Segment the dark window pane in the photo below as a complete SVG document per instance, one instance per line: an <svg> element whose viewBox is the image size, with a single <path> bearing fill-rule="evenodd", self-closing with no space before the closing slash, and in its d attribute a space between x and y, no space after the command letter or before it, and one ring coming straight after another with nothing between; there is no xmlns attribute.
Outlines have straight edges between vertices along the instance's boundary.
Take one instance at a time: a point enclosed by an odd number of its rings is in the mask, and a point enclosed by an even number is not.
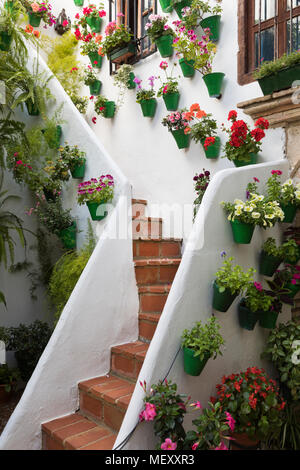
<svg viewBox="0 0 300 470"><path fill-rule="evenodd" d="M296 51L298 51L300 47L300 17L298 16L293 18L292 25L292 31L290 26L291 24L290 19L287 23L287 51L288 53ZM291 38L291 34L292 32L292 37Z"/></svg>
<svg viewBox="0 0 300 470"><path fill-rule="evenodd" d="M265 21L269 19L274 17L276 13L276 1L278 0L255 0L255 23L258 23L260 18L261 21Z"/></svg>
<svg viewBox="0 0 300 470"><path fill-rule="evenodd" d="M260 47L261 47L260 54L259 58L259 33L255 33L255 67L258 67L262 62L274 60L274 27L261 31L261 36Z"/></svg>

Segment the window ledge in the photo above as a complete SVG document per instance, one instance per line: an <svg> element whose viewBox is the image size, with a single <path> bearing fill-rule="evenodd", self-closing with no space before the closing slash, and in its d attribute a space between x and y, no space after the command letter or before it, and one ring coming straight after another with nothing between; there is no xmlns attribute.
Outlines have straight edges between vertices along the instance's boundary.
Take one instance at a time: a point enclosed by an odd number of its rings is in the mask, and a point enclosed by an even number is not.
<svg viewBox="0 0 300 470"><path fill-rule="evenodd" d="M243 110L246 114L250 116L255 120L261 117L268 119L272 128L281 127L286 127L290 123L296 121L300 121L300 87L296 87L276 92L272 94L239 103L237 105L238 108Z"/></svg>

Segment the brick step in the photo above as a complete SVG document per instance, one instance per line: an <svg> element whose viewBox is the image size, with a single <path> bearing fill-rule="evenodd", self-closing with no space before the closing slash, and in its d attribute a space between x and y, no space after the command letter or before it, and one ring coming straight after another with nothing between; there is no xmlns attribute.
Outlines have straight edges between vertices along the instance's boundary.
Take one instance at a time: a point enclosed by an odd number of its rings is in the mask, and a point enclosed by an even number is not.
<svg viewBox="0 0 300 470"><path fill-rule="evenodd" d="M178 269L181 259L175 258L168 258L164 259L150 259L136 260L134 261L135 267L136 280L138 286L146 285L161 284L168 284L172 283Z"/></svg>
<svg viewBox="0 0 300 470"><path fill-rule="evenodd" d="M158 313L140 313L139 316L139 339L142 341L150 342L152 340L161 315Z"/></svg>
<svg viewBox="0 0 300 470"><path fill-rule="evenodd" d="M42 450L112 450L117 434L112 430L103 425L102 426L88 419L79 413L75 413L68 416L56 419L42 425Z"/></svg>
<svg viewBox="0 0 300 470"><path fill-rule="evenodd" d="M138 286L140 309L140 313L162 313L165 304L169 293L171 288L171 284L157 284L153 285Z"/></svg>
<svg viewBox="0 0 300 470"><path fill-rule="evenodd" d="M140 341L135 342L126 344L118 346L112 348L111 353L111 371L115 374L122 378L137 379L146 355L149 345L147 343Z"/></svg>
<svg viewBox="0 0 300 470"><path fill-rule="evenodd" d="M133 218L132 227L133 239L136 240L141 238L152 239L150 238L156 239L160 239L162 236L162 219L160 218L147 217L143 216L143 217L139 216L141 217Z"/></svg>
<svg viewBox="0 0 300 470"><path fill-rule="evenodd" d="M142 199L132 199L132 215L134 219L136 218L145 216L146 209L147 205L147 201Z"/></svg>
<svg viewBox="0 0 300 470"><path fill-rule="evenodd" d="M134 259L157 258L177 258L181 257L181 248L182 240L176 239L140 239L136 240L133 240L133 253Z"/></svg>

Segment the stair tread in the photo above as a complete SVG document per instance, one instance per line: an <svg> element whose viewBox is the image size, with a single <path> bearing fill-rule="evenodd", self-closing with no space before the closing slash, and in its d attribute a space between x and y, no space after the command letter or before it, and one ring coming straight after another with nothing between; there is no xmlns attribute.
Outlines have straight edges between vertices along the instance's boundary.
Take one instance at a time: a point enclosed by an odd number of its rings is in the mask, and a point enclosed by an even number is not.
<svg viewBox="0 0 300 470"><path fill-rule="evenodd" d="M144 313L140 312L138 317L140 321L141 320L146 320L151 322L158 323L160 319L161 315L161 313Z"/></svg>
<svg viewBox="0 0 300 470"><path fill-rule="evenodd" d="M167 284L159 284L139 285L138 288L138 292L141 293L160 294L165 294L170 292L172 286L173 285L169 283Z"/></svg>
<svg viewBox="0 0 300 470"><path fill-rule="evenodd" d="M146 258L144 259L135 259L134 262L135 266L139 267L144 266L150 266L169 265L179 265L181 261L181 258Z"/></svg>
<svg viewBox="0 0 300 470"><path fill-rule="evenodd" d="M149 346L148 344L141 341L136 341L136 342L124 344L125 345L116 346L112 348L112 353L123 354L121 355L132 357L132 356L137 357L141 357L147 351Z"/></svg>

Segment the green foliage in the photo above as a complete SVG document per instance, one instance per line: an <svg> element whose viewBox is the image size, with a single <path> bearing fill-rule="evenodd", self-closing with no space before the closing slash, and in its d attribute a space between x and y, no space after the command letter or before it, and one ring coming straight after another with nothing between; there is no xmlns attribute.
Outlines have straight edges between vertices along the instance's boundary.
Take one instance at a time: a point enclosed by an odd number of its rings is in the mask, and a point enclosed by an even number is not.
<svg viewBox="0 0 300 470"><path fill-rule="evenodd" d="M98 204L105 203L112 201L114 194L114 181L112 175L103 175L98 179L92 177L90 181L81 183L78 192L78 201L79 205L85 204L90 201L98 203Z"/></svg>
<svg viewBox="0 0 300 470"><path fill-rule="evenodd" d="M182 334L182 348L188 348L194 350L194 356L198 356L202 361L207 354L215 359L218 355L222 355L220 348L224 343L223 339L219 332L220 326L216 318L215 317L211 317L206 324L202 325L201 321L197 322L194 327L190 330L184 330Z"/></svg>
<svg viewBox="0 0 300 470"><path fill-rule="evenodd" d="M70 252L63 255L54 266L52 274L49 281L48 290L49 297L55 309L55 319L58 320L65 306L91 255L95 246L95 242L91 226L89 226L89 230L87 242L81 250L77 252Z"/></svg>
<svg viewBox="0 0 300 470"><path fill-rule="evenodd" d="M143 89L139 89L137 92L136 97L136 102L139 103L140 103L145 100L149 100L155 97L155 92L152 87L150 90Z"/></svg>
<svg viewBox="0 0 300 470"><path fill-rule="evenodd" d="M153 17L149 16L149 21L146 25L147 34L151 41L154 42L158 39L163 36L168 35L174 36L175 35L171 27L168 27L167 23L168 19L168 16L153 15Z"/></svg>
<svg viewBox="0 0 300 470"><path fill-rule="evenodd" d="M224 260L223 265L217 272L215 276L218 287L220 292L224 292L226 288L231 291L231 294L240 293L244 290L248 283L253 282L253 274L257 271L250 267L247 272L244 272L241 266L237 265L233 266L234 257L230 257Z"/></svg>
<svg viewBox="0 0 300 470"><path fill-rule="evenodd" d="M267 196L268 200L276 200L282 205L287 205L291 204L299 206L300 204L300 184L298 183L294 186L292 179L288 179L283 183L280 182L281 170L273 170L272 175L267 181Z"/></svg>
<svg viewBox="0 0 300 470"><path fill-rule="evenodd" d="M84 163L86 155L85 152L81 151L78 147L77 145L73 146L71 146L66 143L65 146L61 146L59 149L60 155L61 160L65 163L71 172L75 169L76 165L81 165Z"/></svg>
<svg viewBox="0 0 300 470"><path fill-rule="evenodd" d="M292 67L300 63L300 54L298 50L294 52L289 54L285 54L278 59L271 61L266 61L262 63L262 64L256 72L254 72L254 78L258 80L270 76L275 75L282 70Z"/></svg>
<svg viewBox="0 0 300 470"><path fill-rule="evenodd" d="M193 209L194 215L193 220L195 220L198 211L203 198L206 191L210 182L210 172L204 169L203 168L203 172L198 175L197 173L193 179L195 183L195 190L197 194L197 196L195 200L194 201L194 211Z"/></svg>
<svg viewBox="0 0 300 470"><path fill-rule="evenodd" d="M126 90L129 88L130 80L134 69L132 65L126 64L122 64L124 65L121 65L113 76L113 85L119 88L118 107L120 107L124 102L124 98Z"/></svg>
<svg viewBox="0 0 300 470"><path fill-rule="evenodd" d="M256 312L261 311L265 312L270 311L274 300L272 296L266 290L262 288L261 284L254 282L249 282L245 289L245 293L244 300L245 306L252 312Z"/></svg>
<svg viewBox="0 0 300 470"><path fill-rule="evenodd" d="M281 429L280 435L275 438L269 440L267 444L267 448L273 450L300 450L300 407L299 402L287 403L284 409L283 421L284 423Z"/></svg>
<svg viewBox="0 0 300 470"><path fill-rule="evenodd" d="M24 131L25 127L24 123L8 119L0 119L0 168L5 166L5 156L14 146L18 146L22 148L27 152L29 148L28 141L26 135Z"/></svg>
<svg viewBox="0 0 300 470"><path fill-rule="evenodd" d="M8 364L2 364L4 365L0 365L0 385L5 385L5 391L9 393L13 388L16 384L16 383L19 378L19 373L18 369L11 369L6 365Z"/></svg>
<svg viewBox="0 0 300 470"><path fill-rule="evenodd" d="M84 73L84 84L88 86L92 85L97 79L97 75L96 75L95 71L91 65L89 65L85 68Z"/></svg>
<svg viewBox="0 0 300 470"><path fill-rule="evenodd" d="M49 232L59 236L60 232L65 229L69 227L73 224L73 219L70 213L70 210L63 210L61 202L59 198L55 201L38 200L40 201L36 206L33 212L36 214L39 221Z"/></svg>
<svg viewBox="0 0 300 470"><path fill-rule="evenodd" d="M72 93L71 92L70 97L75 106L81 114L85 114L86 113L89 101L89 98L87 97L83 97L76 93Z"/></svg>
<svg viewBox="0 0 300 470"><path fill-rule="evenodd" d="M126 25L122 24L121 24L110 34L106 35L106 36L103 42L102 47L103 53L108 55L109 54L114 50L126 45L131 42L133 34L132 34L130 30Z"/></svg>
<svg viewBox="0 0 300 470"><path fill-rule="evenodd" d="M216 131L218 127L217 124L216 120L212 118L212 114L205 114L197 123L192 126L191 125L191 130L190 134L192 139L196 142L200 142L204 141L207 137L211 137L216 135Z"/></svg>

